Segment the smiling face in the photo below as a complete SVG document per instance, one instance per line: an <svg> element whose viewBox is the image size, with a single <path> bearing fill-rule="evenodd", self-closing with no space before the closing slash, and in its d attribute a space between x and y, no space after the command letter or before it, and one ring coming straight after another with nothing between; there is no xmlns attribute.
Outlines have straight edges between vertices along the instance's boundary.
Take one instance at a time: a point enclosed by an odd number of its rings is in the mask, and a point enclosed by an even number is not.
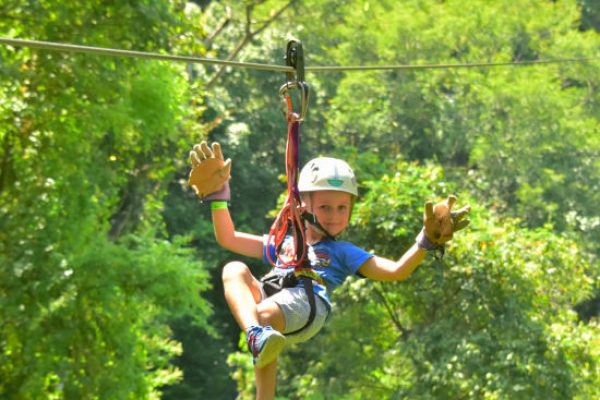
<svg viewBox="0 0 600 400"><path fill-rule="evenodd" d="M312 192L305 199L305 204L308 211L314 214L321 225L331 236L336 236L343 232L349 223L353 202L352 195L346 192L325 190L321 191ZM310 223L308 227L309 236L314 240L320 239L323 235L318 232Z"/></svg>

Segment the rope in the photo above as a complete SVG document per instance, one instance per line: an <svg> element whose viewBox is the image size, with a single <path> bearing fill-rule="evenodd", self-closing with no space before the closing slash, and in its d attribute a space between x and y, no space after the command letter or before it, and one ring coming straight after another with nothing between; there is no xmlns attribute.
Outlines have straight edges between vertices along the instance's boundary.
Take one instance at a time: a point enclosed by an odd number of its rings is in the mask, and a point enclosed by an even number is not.
<svg viewBox="0 0 600 400"><path fill-rule="evenodd" d="M275 267L287 268L293 266L296 271L301 270L307 259L307 248L304 228L300 212L300 206L301 202L298 187L299 143L299 127L300 123L298 114L290 112L288 115L288 133L286 151L287 196L283 206L279 212L270 229L267 243L274 245L276 252L276 259L271 258L270 252L267 252L267 257L270 264ZM280 247L291 229L294 242L293 257L288 258L291 254L280 255ZM291 100L289 96L286 98L288 110L291 110Z"/></svg>
<svg viewBox="0 0 600 400"><path fill-rule="evenodd" d="M0 37L0 44L18 47L25 47L57 51L95 54L109 56L149 59L227 66L267 71L292 73L294 69L290 66L286 66L271 64L240 62L204 58L192 56L182 56L138 51L134 51L100 47L95 47L42 41L28 40L13 38ZM430 64L412 65L408 64L359 66L306 66L304 71L313 72L345 72L387 70L412 70L435 69L476 68L535 65L544 64L593 62L600 60L600 57L583 57L575 58L498 62L461 63L453 64Z"/></svg>

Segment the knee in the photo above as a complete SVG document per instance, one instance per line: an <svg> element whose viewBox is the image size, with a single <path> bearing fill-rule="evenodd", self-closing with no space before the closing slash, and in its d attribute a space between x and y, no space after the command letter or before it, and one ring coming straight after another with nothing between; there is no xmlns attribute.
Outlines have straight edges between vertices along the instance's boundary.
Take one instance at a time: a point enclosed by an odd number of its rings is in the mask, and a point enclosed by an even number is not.
<svg viewBox="0 0 600 400"><path fill-rule="evenodd" d="M245 278L250 272L249 268L243 263L238 261L228 262L223 268L222 273L222 278L223 282L240 279L241 278Z"/></svg>

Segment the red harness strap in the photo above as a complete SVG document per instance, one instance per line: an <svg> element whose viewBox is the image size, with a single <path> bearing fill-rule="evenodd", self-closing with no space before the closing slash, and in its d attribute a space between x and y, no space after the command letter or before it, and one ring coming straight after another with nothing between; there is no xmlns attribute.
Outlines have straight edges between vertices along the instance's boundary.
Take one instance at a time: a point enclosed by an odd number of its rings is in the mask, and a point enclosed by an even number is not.
<svg viewBox="0 0 600 400"><path fill-rule="evenodd" d="M298 189L298 181L299 127L300 123L298 115L292 112L288 112L288 133L286 151L287 196L283 206L279 212L269 231L268 243L274 245L276 252L275 260L271 257L270 252L267 252L267 256L270 263L275 267L279 266L283 268L294 267L295 272L299 272L306 269L311 270L307 256L307 249L304 225L302 221L300 207L301 203L300 196ZM286 237L290 231L293 236L293 258L283 257L280 253L281 247ZM288 101L288 110L291 110L291 101L287 95L285 100Z"/></svg>
<svg viewBox="0 0 600 400"><path fill-rule="evenodd" d="M297 114L290 111L288 115L288 135L286 151L287 196L283 206L271 227L269 234L268 243L275 245L276 260L271 259L270 251L266 251L269 262L275 267L285 268L293 266L295 275L302 284L306 293L310 308L309 314L306 323L301 327L291 332L286 332L285 335L294 335L311 326L316 314L316 301L313 286L313 280L322 281L318 275L313 271L307 256L307 246L304 226L300 208L301 202L298 187L298 168L299 128L300 120ZM290 229L293 235L294 255L291 259L283 258L280 253L281 247ZM291 102L288 95L286 101L288 105L288 110L291 110Z"/></svg>

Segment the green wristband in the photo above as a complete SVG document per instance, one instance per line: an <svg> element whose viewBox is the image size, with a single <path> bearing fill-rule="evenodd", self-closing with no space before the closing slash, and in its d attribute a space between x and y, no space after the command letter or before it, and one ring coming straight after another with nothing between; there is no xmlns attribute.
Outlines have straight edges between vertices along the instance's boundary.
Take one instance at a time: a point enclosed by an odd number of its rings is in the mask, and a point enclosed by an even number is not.
<svg viewBox="0 0 600 400"><path fill-rule="evenodd" d="M227 209L228 207L227 201L212 201L211 204L211 210L214 210Z"/></svg>

